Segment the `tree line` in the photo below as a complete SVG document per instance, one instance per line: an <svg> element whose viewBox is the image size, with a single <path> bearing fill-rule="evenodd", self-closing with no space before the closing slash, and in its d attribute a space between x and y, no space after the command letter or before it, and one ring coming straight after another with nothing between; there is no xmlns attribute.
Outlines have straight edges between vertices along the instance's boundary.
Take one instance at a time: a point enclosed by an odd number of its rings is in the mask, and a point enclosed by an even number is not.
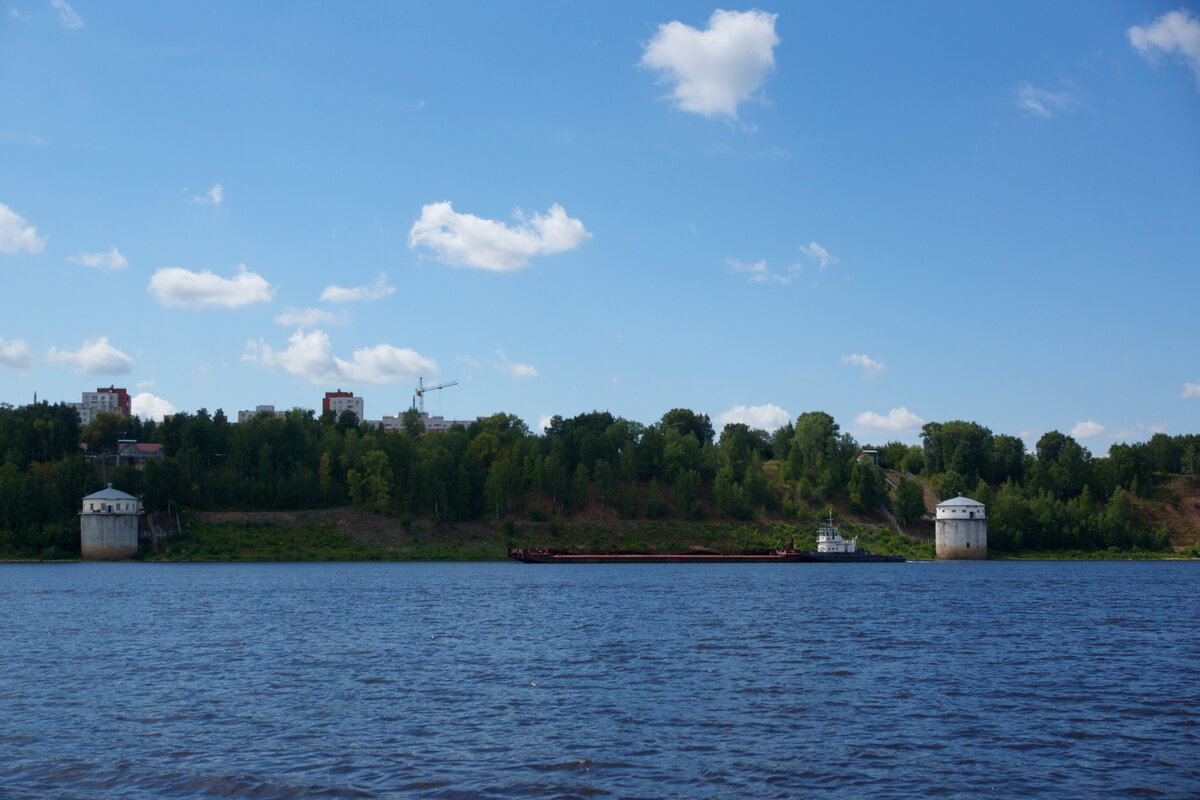
<svg viewBox="0 0 1200 800"><path fill-rule="evenodd" d="M597 411L552 419L543 434L535 433L518 417L502 412L447 431L426 434L415 411L407 412L401 432L360 424L354 414L294 409L279 417L265 412L244 423L231 423L223 412L178 413L160 423L104 413L83 429L72 406L0 406L0 554L23 555L78 551L79 498L102 487L102 471L116 488L141 497L148 511L179 507L202 510L307 509L355 504L385 515L430 517L436 522L513 518L539 520L580 514L623 519L808 519L829 504L862 514L887 504L907 523L925 515L923 480L943 498L962 491L989 505L989 539L998 550L1158 546L1157 533L1140 530L1132 499L1149 494L1164 472L1195 472L1196 437L1155 436L1146 444L1114 446L1108 458L1095 458L1068 435L1047 433L1029 454L1019 438L995 434L973 422L928 423L922 431L921 446L892 442L878 448L880 465L860 456L863 448L827 412L807 412L772 433L735 422L716 432L708 415L677 407L649 425ZM137 466L104 460L122 438L161 443L165 457ZM888 490L881 466L905 473L896 491Z"/></svg>
<svg viewBox="0 0 1200 800"><path fill-rule="evenodd" d="M1054 430L1040 436L1033 451L1028 453L1021 438L994 433L973 421L928 422L922 429L920 447L891 442L881 449L881 463L909 474L924 476L940 500L963 493L987 505L989 547L1003 551L1032 550L1166 549L1170 533L1163 529L1151 530L1134 506L1138 501L1152 499L1166 475L1180 474L1195 477L1200 464L1197 454L1200 436L1155 434L1146 443L1112 445L1106 457L1095 457L1073 437ZM897 513L902 518L913 519L912 497L918 490L914 481L902 481L896 494Z"/></svg>

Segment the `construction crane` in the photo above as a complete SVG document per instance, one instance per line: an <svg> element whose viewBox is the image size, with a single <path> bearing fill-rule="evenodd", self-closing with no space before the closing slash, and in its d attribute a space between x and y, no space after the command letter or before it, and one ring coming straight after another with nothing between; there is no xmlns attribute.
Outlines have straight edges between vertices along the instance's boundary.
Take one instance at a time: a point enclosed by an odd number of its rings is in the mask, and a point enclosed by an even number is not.
<svg viewBox="0 0 1200 800"><path fill-rule="evenodd" d="M445 388L457 385L457 381L451 381L439 384L426 386L423 382L423 377L421 377L414 396L414 407L418 410L421 415L425 414L423 399L426 392Z"/></svg>

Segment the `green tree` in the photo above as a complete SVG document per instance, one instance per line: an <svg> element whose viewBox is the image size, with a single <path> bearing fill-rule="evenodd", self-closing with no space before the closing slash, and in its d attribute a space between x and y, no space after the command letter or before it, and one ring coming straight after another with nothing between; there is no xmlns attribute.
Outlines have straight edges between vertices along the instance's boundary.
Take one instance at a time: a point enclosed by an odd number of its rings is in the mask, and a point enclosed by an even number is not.
<svg viewBox="0 0 1200 800"><path fill-rule="evenodd" d="M794 427L794 434L789 456L794 477L804 474L810 474L831 458L840 429L832 416L824 412L807 412L800 415Z"/></svg>
<svg viewBox="0 0 1200 800"><path fill-rule="evenodd" d="M336 428L338 432L344 434L352 430L357 430L359 425L358 415L348 409L341 412L337 417Z"/></svg>
<svg viewBox="0 0 1200 800"><path fill-rule="evenodd" d="M115 453L118 440L127 437L127 431L131 419L123 414L104 412L99 412L94 418L83 430L82 437L92 452L102 452Z"/></svg>
<svg viewBox="0 0 1200 800"><path fill-rule="evenodd" d="M425 426L420 414L416 408L411 407L402 414L402 423L404 432L409 438L414 440L419 439L425 434Z"/></svg>
<svg viewBox="0 0 1200 800"><path fill-rule="evenodd" d="M572 491L577 509L585 508L589 500L589 490L590 476L586 465L582 463L577 465L572 481Z"/></svg>
<svg viewBox="0 0 1200 800"><path fill-rule="evenodd" d="M923 518L926 512L924 492L924 486L920 481L910 478L902 478L897 486L895 503L894 508L896 515L902 523L909 523Z"/></svg>
<svg viewBox="0 0 1200 800"><path fill-rule="evenodd" d="M679 473L674 483L674 493L676 506L682 514L691 518L698 519L703 518L703 510L699 500L701 482L699 472L690 469Z"/></svg>
<svg viewBox="0 0 1200 800"><path fill-rule="evenodd" d="M551 496L552 501L561 511L570 500L570 478L560 457L557 452L551 452L545 459L545 473Z"/></svg>
<svg viewBox="0 0 1200 800"><path fill-rule="evenodd" d="M603 510L611 497L615 482L615 470L610 462L603 460L597 460L593 470L593 474L599 496L600 507Z"/></svg>
<svg viewBox="0 0 1200 800"><path fill-rule="evenodd" d="M939 501L950 499L968 490L967 478L956 471L950 469L933 479L933 488L938 497Z"/></svg>
<svg viewBox="0 0 1200 800"><path fill-rule="evenodd" d="M994 437L993 458L993 464L988 477L991 482L998 484L1011 480L1019 483L1024 479L1026 456L1024 441L1018 437L1000 434Z"/></svg>
<svg viewBox="0 0 1200 800"><path fill-rule="evenodd" d="M912 475L917 475L923 473L925 466L925 455L921 448L911 445L902 460L900 469Z"/></svg>
<svg viewBox="0 0 1200 800"><path fill-rule="evenodd" d="M763 459L759 452L753 451L746 465L742 483L748 502L752 503L755 507L764 506L775 508L779 507L778 499L770 484L765 472Z"/></svg>
<svg viewBox="0 0 1200 800"><path fill-rule="evenodd" d="M661 496L659 485L657 479L652 478L647 485L647 494L646 517L649 519L659 519L664 518L667 514L667 507Z"/></svg>
<svg viewBox="0 0 1200 800"><path fill-rule="evenodd" d="M332 460L331 453L327 451L321 453L319 464L318 479L318 488L323 498L327 497L329 493L332 480Z"/></svg>
<svg viewBox="0 0 1200 800"><path fill-rule="evenodd" d="M899 441L893 441L888 443L879 449L880 457L880 466L884 468L901 470L904 457L908 454L909 446Z"/></svg>
<svg viewBox="0 0 1200 800"><path fill-rule="evenodd" d="M386 454L380 450L371 450L364 454L360 461L360 470L362 490L361 501L380 513L387 511L390 505L393 486L391 470Z"/></svg>
<svg viewBox="0 0 1200 800"><path fill-rule="evenodd" d="M714 432L710 419L707 414L693 412L689 409L675 408L664 414L660 421L659 426L664 432L675 430L682 436L692 434L700 445L712 444Z"/></svg>
<svg viewBox="0 0 1200 800"><path fill-rule="evenodd" d="M860 514L873 508L881 503L884 497L884 484L881 471L866 459L856 460L851 470L847 487L851 509Z"/></svg>

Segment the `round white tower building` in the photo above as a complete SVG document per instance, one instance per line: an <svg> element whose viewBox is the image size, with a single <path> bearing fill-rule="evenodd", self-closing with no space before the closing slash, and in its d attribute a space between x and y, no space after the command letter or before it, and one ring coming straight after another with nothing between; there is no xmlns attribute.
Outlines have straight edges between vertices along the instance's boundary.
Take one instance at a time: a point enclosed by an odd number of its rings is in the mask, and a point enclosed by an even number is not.
<svg viewBox="0 0 1200 800"><path fill-rule="evenodd" d="M961 493L956 497L938 504L936 508L935 537L937 558L942 559L987 559L987 538L985 505L965 497Z"/></svg>

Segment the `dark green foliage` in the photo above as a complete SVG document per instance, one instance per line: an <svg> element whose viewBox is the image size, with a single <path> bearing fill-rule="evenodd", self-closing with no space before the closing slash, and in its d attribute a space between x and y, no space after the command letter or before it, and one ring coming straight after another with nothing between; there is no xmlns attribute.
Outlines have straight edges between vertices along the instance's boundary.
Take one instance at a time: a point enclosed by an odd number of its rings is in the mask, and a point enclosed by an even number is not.
<svg viewBox="0 0 1200 800"><path fill-rule="evenodd" d="M885 487L881 470L865 458L856 461L851 469L850 476L847 486L850 508L857 513L863 513L875 508L882 503L886 495Z"/></svg>
<svg viewBox="0 0 1200 800"><path fill-rule="evenodd" d="M925 461L924 454L921 448L915 446L911 446L908 452L904 457L901 464L900 469L905 472L914 475L922 474L925 469Z"/></svg>
<svg viewBox="0 0 1200 800"><path fill-rule="evenodd" d="M923 518L926 512L923 486L918 480L905 478L898 483L894 506L895 513L902 523L908 523Z"/></svg>
<svg viewBox="0 0 1200 800"><path fill-rule="evenodd" d="M22 471L30 461L52 461L77 454L80 440L80 430L78 412L64 402L53 406L43 402L15 409L5 404L0 405L0 453L5 463L14 463Z"/></svg>
<svg viewBox="0 0 1200 800"><path fill-rule="evenodd" d="M675 408L664 414L658 426L664 431L676 431L682 436L693 435L700 445L712 444L714 433L708 414L698 414L688 409Z"/></svg>
<svg viewBox="0 0 1200 800"><path fill-rule="evenodd" d="M957 420L944 423L931 422L923 426L921 438L924 446L925 468L932 473L954 472L961 476L963 482L968 486L974 486L978 479L991 473L994 454L994 441L990 430L973 422Z"/></svg>
<svg viewBox="0 0 1200 800"><path fill-rule="evenodd" d="M816 487L823 499L832 500L842 494L846 487L852 465L860 450L852 436L840 433L840 428L831 415L824 412L808 412L800 415L794 427L794 433L788 457L788 466L791 477L799 482L802 497L809 497L812 487Z"/></svg>
<svg viewBox="0 0 1200 800"><path fill-rule="evenodd" d="M73 407L42 404L0 411L0 556L78 553L78 504L82 496L102 487L98 461L86 459L77 447L82 434L104 448L114 436L136 435L163 444L165 459L147 461L142 469L109 464L107 475L116 488L141 496L147 509L309 509L354 504L380 514L416 519L447 523L475 520L542 522L553 516L614 520L748 520L806 516L816 504L868 513L887 499L880 469L858 456L858 445L827 412L808 412L772 434L740 424L726 425L715 445L708 416L674 408L650 427L600 411L553 419L544 436L532 434L521 419L503 412L445 432L423 434L417 424L395 434L342 417L295 409L280 417L264 413L243 424L231 424L222 412L179 413L159 425L114 416L81 432ZM1033 456L1016 436L997 435L971 421L926 424L919 447L892 441L878 449L883 466L923 476L944 499L963 491L988 505L990 546L999 552L1052 548L1157 548L1165 541L1161 531L1147 529L1136 505L1153 495L1170 468L1196 469L1197 436L1155 436L1148 444L1114 445L1108 458L1096 458L1070 437L1055 431L1042 437ZM898 517L908 523L924 515L922 484L903 479L893 501Z"/></svg>

